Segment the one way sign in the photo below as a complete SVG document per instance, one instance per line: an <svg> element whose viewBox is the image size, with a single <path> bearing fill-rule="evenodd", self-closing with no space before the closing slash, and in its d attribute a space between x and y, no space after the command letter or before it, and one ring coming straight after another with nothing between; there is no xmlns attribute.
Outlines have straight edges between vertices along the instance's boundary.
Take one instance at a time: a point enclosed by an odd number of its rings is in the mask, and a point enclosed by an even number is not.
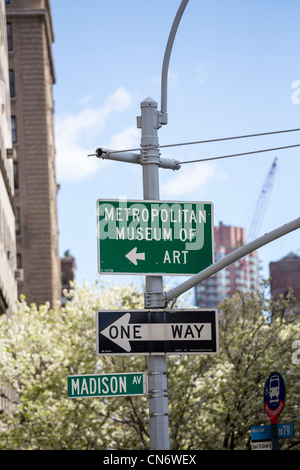
<svg viewBox="0 0 300 470"><path fill-rule="evenodd" d="M195 310L163 310L155 311L151 310L117 311L97 311L97 355L138 355L161 354L210 354L218 352L218 325L217 310L193 309Z"/></svg>

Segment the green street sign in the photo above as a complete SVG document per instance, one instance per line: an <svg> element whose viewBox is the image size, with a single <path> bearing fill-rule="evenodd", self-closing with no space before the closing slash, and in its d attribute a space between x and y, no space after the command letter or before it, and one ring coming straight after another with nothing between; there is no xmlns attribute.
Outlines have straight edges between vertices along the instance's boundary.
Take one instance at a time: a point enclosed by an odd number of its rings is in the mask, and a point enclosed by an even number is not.
<svg viewBox="0 0 300 470"><path fill-rule="evenodd" d="M117 396L140 395L147 395L147 377L146 373L140 372L136 373L123 373L99 375L75 375L67 377L68 383L68 398L97 397Z"/></svg>
<svg viewBox="0 0 300 470"><path fill-rule="evenodd" d="M97 204L98 268L99 274L189 275L196 274L214 263L213 236L213 204L209 202L146 201L134 201L125 199L115 200L106 200L98 199Z"/></svg>

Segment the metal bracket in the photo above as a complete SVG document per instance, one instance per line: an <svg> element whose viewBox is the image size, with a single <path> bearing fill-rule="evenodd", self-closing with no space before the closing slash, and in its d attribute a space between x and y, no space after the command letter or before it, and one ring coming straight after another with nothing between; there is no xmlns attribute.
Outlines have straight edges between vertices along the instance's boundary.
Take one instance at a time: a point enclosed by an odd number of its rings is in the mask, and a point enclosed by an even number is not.
<svg viewBox="0 0 300 470"><path fill-rule="evenodd" d="M166 302L165 296L165 292L160 291L158 292L146 292L144 295L144 301L145 307L146 309L159 308L165 308Z"/></svg>
<svg viewBox="0 0 300 470"><path fill-rule="evenodd" d="M141 152L141 160L142 164L147 163L151 163L161 166L161 162L160 153L158 149L154 148L143 148Z"/></svg>
<svg viewBox="0 0 300 470"><path fill-rule="evenodd" d="M157 164L161 168L167 169L178 170L181 168L180 162L176 160L168 158L161 158L160 155L152 155L149 153L157 148L155 147L152 147L141 150L143 151L139 153L130 152L116 151L110 149L102 148L97 148L94 154L90 154L87 156L95 156L98 158L118 161L137 164L150 163Z"/></svg>
<svg viewBox="0 0 300 470"><path fill-rule="evenodd" d="M168 122L168 116L167 112L160 112L159 115L159 121L161 125L166 125Z"/></svg>
<svg viewBox="0 0 300 470"><path fill-rule="evenodd" d="M167 390L165 389L152 389L148 391L149 398L151 398L164 397L164 398L168 396Z"/></svg>

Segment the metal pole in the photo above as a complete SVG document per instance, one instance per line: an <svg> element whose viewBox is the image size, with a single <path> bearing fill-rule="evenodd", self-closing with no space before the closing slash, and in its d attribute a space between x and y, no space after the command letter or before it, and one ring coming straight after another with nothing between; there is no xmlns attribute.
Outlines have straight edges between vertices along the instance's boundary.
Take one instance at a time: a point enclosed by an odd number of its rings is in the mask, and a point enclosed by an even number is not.
<svg viewBox="0 0 300 470"><path fill-rule="evenodd" d="M158 450L169 450L169 430L168 413L167 382L166 355L150 355L148 358L148 374L149 408L150 442L151 449ZM144 200L159 200L159 150L153 147L158 145L157 131L160 126L159 121L159 114L157 110L157 103L149 97L141 103L141 122L138 121L142 130L141 144L142 150L143 180L143 186ZM151 296L151 293L163 292L163 281L162 276L146 276L146 294Z"/></svg>
<svg viewBox="0 0 300 470"><path fill-rule="evenodd" d="M231 253L197 274L194 275L186 281L165 293L165 304L171 301L175 301L177 297L198 284L235 261L250 253L267 244L295 230L300 228L300 217L268 233L237 249Z"/></svg>
<svg viewBox="0 0 300 470"><path fill-rule="evenodd" d="M189 0L182 0L181 2L174 20L172 26L169 36L164 56L162 71L161 84L161 124L167 124L168 117L167 114L167 96L168 72L170 57L175 37L180 21L186 6Z"/></svg>
<svg viewBox="0 0 300 470"><path fill-rule="evenodd" d="M271 417L271 436L272 450L279 450L279 446L278 431L278 420L277 418L273 419Z"/></svg>
<svg viewBox="0 0 300 470"><path fill-rule="evenodd" d="M127 152L120 152L110 149L98 148L95 154L91 154L87 156L96 156L99 158L124 162L136 164L141 164L141 156L139 153ZM180 165L179 161L173 159L165 158L159 158L159 167L162 168L176 170L180 169Z"/></svg>

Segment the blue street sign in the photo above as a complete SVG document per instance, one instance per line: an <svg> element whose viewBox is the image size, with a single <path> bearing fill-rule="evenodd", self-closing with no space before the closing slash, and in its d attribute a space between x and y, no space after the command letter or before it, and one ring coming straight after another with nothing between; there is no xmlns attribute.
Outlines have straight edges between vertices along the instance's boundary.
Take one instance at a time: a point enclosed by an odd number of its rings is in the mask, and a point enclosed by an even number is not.
<svg viewBox="0 0 300 470"><path fill-rule="evenodd" d="M281 413L285 405L285 384L281 374L277 372L272 372L269 376L265 384L264 393L264 408L266 413L269 417L274 418L278 417Z"/></svg>
<svg viewBox="0 0 300 470"><path fill-rule="evenodd" d="M277 432L278 438L283 438L294 437L294 428L293 423L288 423L286 424L278 424L277 427Z"/></svg>
<svg viewBox="0 0 300 470"><path fill-rule="evenodd" d="M267 440L271 438L271 426L269 425L263 425L259 426L252 426L251 429L251 439L252 441L257 440Z"/></svg>
<svg viewBox="0 0 300 470"><path fill-rule="evenodd" d="M251 440L254 441L268 440L271 439L271 425L263 425L259 426L252 426L251 429ZM293 423L289 423L285 424L282 423L277 425L277 434L278 438L286 438L293 437L294 435L294 428Z"/></svg>

